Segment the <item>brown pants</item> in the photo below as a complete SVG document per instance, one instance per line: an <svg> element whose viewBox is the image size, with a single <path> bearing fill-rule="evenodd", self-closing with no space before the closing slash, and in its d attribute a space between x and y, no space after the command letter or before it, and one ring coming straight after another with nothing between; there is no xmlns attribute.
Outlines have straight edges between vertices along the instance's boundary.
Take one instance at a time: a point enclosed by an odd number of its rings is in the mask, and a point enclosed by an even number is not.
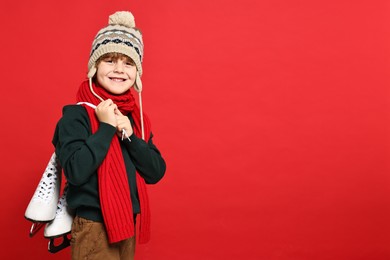
<svg viewBox="0 0 390 260"><path fill-rule="evenodd" d="M108 241L106 231L103 223L96 222L76 216L73 222L71 236L72 234L71 243L71 248L72 260L119 260L133 260L135 252L135 237L124 240L117 243L109 244Z"/></svg>

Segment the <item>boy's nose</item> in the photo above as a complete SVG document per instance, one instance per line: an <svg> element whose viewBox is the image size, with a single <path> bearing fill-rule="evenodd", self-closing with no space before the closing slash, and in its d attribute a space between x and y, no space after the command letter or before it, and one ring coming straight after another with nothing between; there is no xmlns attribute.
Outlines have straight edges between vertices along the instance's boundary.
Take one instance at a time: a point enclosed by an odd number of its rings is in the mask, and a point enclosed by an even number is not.
<svg viewBox="0 0 390 260"><path fill-rule="evenodd" d="M116 62L115 64L114 71L117 72L123 72L123 63L120 62Z"/></svg>

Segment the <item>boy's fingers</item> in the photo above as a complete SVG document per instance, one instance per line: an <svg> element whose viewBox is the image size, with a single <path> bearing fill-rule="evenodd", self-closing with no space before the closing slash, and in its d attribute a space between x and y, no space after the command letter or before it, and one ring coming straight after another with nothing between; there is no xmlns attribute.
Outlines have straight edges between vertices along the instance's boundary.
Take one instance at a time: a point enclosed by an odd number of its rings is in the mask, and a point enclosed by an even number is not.
<svg viewBox="0 0 390 260"><path fill-rule="evenodd" d="M120 116L124 116L123 115L120 111L120 110L116 108L115 110L115 114Z"/></svg>

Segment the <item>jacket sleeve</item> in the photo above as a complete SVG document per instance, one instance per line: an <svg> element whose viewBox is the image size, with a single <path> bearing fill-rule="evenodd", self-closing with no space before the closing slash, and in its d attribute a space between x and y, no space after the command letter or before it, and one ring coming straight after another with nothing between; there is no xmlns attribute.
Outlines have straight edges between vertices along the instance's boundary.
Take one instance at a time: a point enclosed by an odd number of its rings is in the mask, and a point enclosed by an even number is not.
<svg viewBox="0 0 390 260"><path fill-rule="evenodd" d="M165 162L156 146L154 145L152 140L153 136L152 133L148 142L146 142L140 138L133 134L130 137L131 142L125 139L124 141L127 149L129 152L135 166L137 170L144 179L147 184L154 184L158 182L165 174L166 166Z"/></svg>
<svg viewBox="0 0 390 260"><path fill-rule="evenodd" d="M84 107L76 105L65 106L63 110L63 116L57 124L55 133L53 139L53 143L62 168L67 179L71 184L76 186L81 185L87 182L92 174L94 174L104 159L108 151L112 139L115 134L116 129L111 125L104 123L100 123L99 128L95 134L91 134L90 128L90 124L87 112Z"/></svg>

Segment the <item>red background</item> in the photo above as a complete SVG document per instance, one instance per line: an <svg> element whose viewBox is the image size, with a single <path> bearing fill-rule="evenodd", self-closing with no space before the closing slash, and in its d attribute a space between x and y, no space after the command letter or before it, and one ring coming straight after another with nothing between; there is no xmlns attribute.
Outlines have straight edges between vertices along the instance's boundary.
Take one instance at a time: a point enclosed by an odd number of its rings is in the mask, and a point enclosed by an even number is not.
<svg viewBox="0 0 390 260"><path fill-rule="evenodd" d="M86 75L88 56L93 38L99 29L107 24L108 15L117 10L131 10L144 34L145 48L144 71L144 108L151 118L156 142L168 164L166 176L159 184L150 188L152 207L152 241L137 248L137 259L371 259L390 259L389 95L390 67L390 1L349 0L313 1L200 0L194 1L171 0L113 1L93 0L71 1L2 1L0 5L1 33L1 160L2 179L0 183L1 223L0 259L69 259L69 250L51 256L46 250L47 241L40 232L35 238L28 238L30 223L24 219L24 212L52 152L51 138L63 105L74 103L77 88Z"/></svg>

